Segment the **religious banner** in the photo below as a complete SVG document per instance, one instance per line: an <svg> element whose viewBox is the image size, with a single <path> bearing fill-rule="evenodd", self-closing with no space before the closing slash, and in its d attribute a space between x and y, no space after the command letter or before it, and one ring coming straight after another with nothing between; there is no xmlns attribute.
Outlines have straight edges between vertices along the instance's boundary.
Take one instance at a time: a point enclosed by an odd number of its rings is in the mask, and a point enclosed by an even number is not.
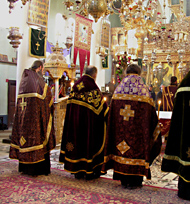
<svg viewBox="0 0 190 204"><path fill-rule="evenodd" d="M47 27L48 17L49 4L49 0L33 0L29 2L28 19L27 23L29 24L41 26L39 27Z"/></svg>
<svg viewBox="0 0 190 204"><path fill-rule="evenodd" d="M46 57L46 36L44 31L39 30L31 28L30 27L29 33L30 31L29 36L30 34L29 41L29 55L33 57L44 58Z"/></svg>
<svg viewBox="0 0 190 204"><path fill-rule="evenodd" d="M104 48L109 48L109 40L110 36L109 38L110 34L110 23L106 21L102 21L102 25L101 40L101 46L106 47Z"/></svg>
<svg viewBox="0 0 190 204"><path fill-rule="evenodd" d="M76 64L76 63L78 52L79 50L79 55L80 71L81 77L83 72L85 62L87 56L87 63L89 66L90 60L90 53L91 41L92 27L92 23L93 21L77 14L76 13L75 24L75 31L74 50L74 64Z"/></svg>

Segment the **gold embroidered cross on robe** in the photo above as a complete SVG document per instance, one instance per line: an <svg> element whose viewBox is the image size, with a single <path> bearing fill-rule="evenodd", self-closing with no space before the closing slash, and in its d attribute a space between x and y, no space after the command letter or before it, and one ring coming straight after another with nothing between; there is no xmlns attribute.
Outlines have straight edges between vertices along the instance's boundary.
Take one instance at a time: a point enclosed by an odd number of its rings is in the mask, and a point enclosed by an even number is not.
<svg viewBox="0 0 190 204"><path fill-rule="evenodd" d="M123 119L127 121L129 121L129 117L134 117L135 111L133 110L131 110L131 105L125 105L125 108L124 109L120 109L120 115L124 116L124 118Z"/></svg>

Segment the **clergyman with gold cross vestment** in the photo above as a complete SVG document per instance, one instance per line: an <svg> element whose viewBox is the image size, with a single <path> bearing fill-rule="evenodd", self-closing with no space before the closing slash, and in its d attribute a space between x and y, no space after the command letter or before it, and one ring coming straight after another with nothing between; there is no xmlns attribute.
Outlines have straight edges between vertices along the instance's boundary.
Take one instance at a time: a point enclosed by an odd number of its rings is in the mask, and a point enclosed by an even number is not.
<svg viewBox="0 0 190 204"><path fill-rule="evenodd" d="M142 187L143 176L146 176L149 180L151 177L150 166L155 158L159 155L161 148L161 140L160 127L156 113L153 100L150 96L148 88L144 83L140 75L141 70L139 66L135 64L128 65L126 76L117 87L112 98L108 115L107 133L105 145L104 160L104 164L101 172L105 174L108 169L114 169L113 180L120 180L122 185L127 188L133 188Z"/></svg>
<svg viewBox="0 0 190 204"><path fill-rule="evenodd" d="M64 169L69 172L75 175L75 178L80 179L78 178L93 179L99 177L101 172L101 168L104 161L104 148L106 132L106 120L108 109L106 101L104 101L103 96L95 81L97 73L97 68L93 66L86 67L85 73L73 86L67 102L67 107L64 125L63 132L60 155L59 161L64 163Z"/></svg>
<svg viewBox="0 0 190 204"><path fill-rule="evenodd" d="M23 72L19 88L13 126L11 140L10 151L9 155L11 159L15 159L19 160L19 172L30 175L35 176L45 174L43 175L48 175L50 172L50 152L55 146L55 137L53 123L53 98L50 89L46 83L44 82L42 73L43 69L43 64L41 60L36 60L30 69L25 69Z"/></svg>

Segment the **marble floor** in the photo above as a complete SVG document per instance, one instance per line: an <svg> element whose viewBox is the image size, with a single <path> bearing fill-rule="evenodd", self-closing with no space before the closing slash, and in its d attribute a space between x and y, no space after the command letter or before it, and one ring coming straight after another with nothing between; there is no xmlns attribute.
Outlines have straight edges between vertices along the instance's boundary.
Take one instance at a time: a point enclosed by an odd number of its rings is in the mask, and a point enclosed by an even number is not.
<svg viewBox="0 0 190 204"><path fill-rule="evenodd" d="M170 173L166 173L161 171L161 160L162 160L161 156L158 156L155 160L151 167L152 180L148 180L147 181L145 177L144 180L143 184L146 185L171 189L177 189L178 177L176 174ZM2 139L6 137L7 137L5 132L4 131L0 131L0 163L2 162L9 161L9 144L2 143ZM59 163L59 158L60 146L58 146L53 150L51 152L51 167L56 169L60 169L62 170L64 169L64 165ZM113 170L109 170L106 175L104 175L101 177L112 178L113 174ZM7 136L9 134L8 130L7 132Z"/></svg>

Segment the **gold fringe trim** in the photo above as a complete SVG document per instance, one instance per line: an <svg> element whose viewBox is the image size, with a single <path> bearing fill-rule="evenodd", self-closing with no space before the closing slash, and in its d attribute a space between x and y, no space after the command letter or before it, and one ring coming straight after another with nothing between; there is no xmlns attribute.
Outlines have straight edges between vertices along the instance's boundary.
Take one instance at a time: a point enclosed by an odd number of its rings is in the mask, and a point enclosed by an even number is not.
<svg viewBox="0 0 190 204"><path fill-rule="evenodd" d="M112 154L108 156L105 156L104 159L104 163L106 163L110 160L113 160L121 164L130 165L134 165L145 166L146 169L149 169L149 163L144 160L140 159L131 159L123 157L117 156Z"/></svg>
<svg viewBox="0 0 190 204"><path fill-rule="evenodd" d="M18 149L20 153L21 152L22 153L29 152L41 149L44 147L43 144L36 146L24 148L20 148L20 147L11 143L11 147Z"/></svg>
<svg viewBox="0 0 190 204"><path fill-rule="evenodd" d="M68 99L67 104L71 104L71 103L83 106L91 110L96 114L99 115L103 108L104 100L102 100L100 107L97 109L96 109L91 105L88 104L88 103L76 100L77 99L70 99L72 100L69 100Z"/></svg>
<svg viewBox="0 0 190 204"><path fill-rule="evenodd" d="M87 74L84 74L84 76L87 76L93 79L93 80L95 79L91 76Z"/></svg>
<svg viewBox="0 0 190 204"><path fill-rule="evenodd" d="M81 171L86 173L87 174L92 174L94 172L92 171L89 172L83 169L76 171L71 171L64 168L64 170L70 173L76 173L81 172ZM98 166L103 164L104 163L99 163L101 164L98 164L91 169L94 169ZM61 162L60 161L60 163L61 163Z"/></svg>
<svg viewBox="0 0 190 204"><path fill-rule="evenodd" d="M39 98L43 100L45 99L47 92L48 85L46 83L43 91L43 94L41 95L37 93L34 93L20 94L16 97L18 98L22 98L35 97Z"/></svg>
<svg viewBox="0 0 190 204"><path fill-rule="evenodd" d="M124 175L130 175L141 176L145 176L147 175L141 174L133 174L125 173L117 171L114 170L114 172Z"/></svg>
<svg viewBox="0 0 190 204"><path fill-rule="evenodd" d="M109 107L107 107L106 111L104 113L104 118L106 116L109 110Z"/></svg>
<svg viewBox="0 0 190 204"><path fill-rule="evenodd" d="M53 118L51 114L50 115L49 120L47 128L46 137L44 143L43 141L43 146L46 146L49 140L50 133L52 128L52 122Z"/></svg>
<svg viewBox="0 0 190 204"><path fill-rule="evenodd" d="M52 98L49 104L49 108L50 107L52 106L54 102L53 98Z"/></svg>
<svg viewBox="0 0 190 204"><path fill-rule="evenodd" d="M181 159L177 156L172 155L168 155L164 154L163 158L169 160L173 160L178 162L184 166L190 166L190 162L185 161Z"/></svg>
<svg viewBox="0 0 190 204"><path fill-rule="evenodd" d="M154 131L153 135L154 141L156 141L161 131L161 128L159 122L158 123Z"/></svg>
<svg viewBox="0 0 190 204"><path fill-rule="evenodd" d="M41 162L45 160L46 159L44 159L34 162L23 162L19 160L19 163L28 164L33 164Z"/></svg>
<svg viewBox="0 0 190 204"><path fill-rule="evenodd" d="M155 104L152 98L145 96L134 95L126 94L114 94L112 98L112 99L119 100L129 100L141 102L145 102L150 104L151 106L155 107Z"/></svg>
<svg viewBox="0 0 190 204"><path fill-rule="evenodd" d="M45 159L34 162L23 162L19 161L19 159L17 159L9 157L9 158L13 160L17 160L20 162L18 163L29 164L33 164L38 163L45 160Z"/></svg>
<svg viewBox="0 0 190 204"><path fill-rule="evenodd" d="M21 147L12 143L9 145L12 147L19 150L19 152L24 153L34 151L41 149L43 149L47 144L48 143L51 130L52 126L52 118L53 118L51 114L50 115L50 116L47 129L46 137L43 143L43 144L31 147L21 148L19 148Z"/></svg>
<svg viewBox="0 0 190 204"><path fill-rule="evenodd" d="M92 159L81 158L76 160L68 159L70 158L65 157L65 161L66 160L72 163L76 163L79 162L84 161L88 163L94 162L93 161L93 159L103 151L105 145L106 135L106 122L104 122L104 136L102 145L100 149L97 153L92 156ZM61 153L65 154L65 152L61 150Z"/></svg>

